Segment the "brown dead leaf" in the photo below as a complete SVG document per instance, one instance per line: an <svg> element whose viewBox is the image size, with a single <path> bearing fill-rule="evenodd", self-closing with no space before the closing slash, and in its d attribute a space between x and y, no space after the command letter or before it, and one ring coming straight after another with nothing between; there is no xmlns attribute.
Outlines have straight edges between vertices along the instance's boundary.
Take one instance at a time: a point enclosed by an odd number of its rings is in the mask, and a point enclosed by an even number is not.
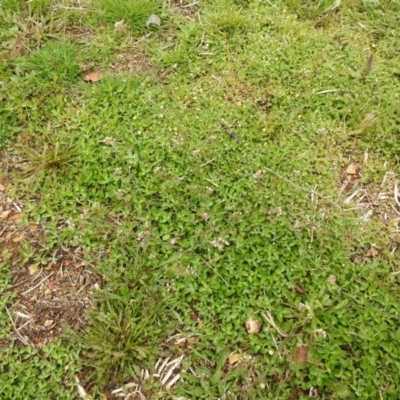
<svg viewBox="0 0 400 400"><path fill-rule="evenodd" d="M13 222L18 223L22 222L23 214L24 213L17 213L7 219L10 221L15 221Z"/></svg>
<svg viewBox="0 0 400 400"><path fill-rule="evenodd" d="M30 224L29 227L30 232L33 233L37 231L38 227L38 225L34 224Z"/></svg>
<svg viewBox="0 0 400 400"><path fill-rule="evenodd" d="M0 213L0 220L6 220L11 213L11 210L7 210Z"/></svg>
<svg viewBox="0 0 400 400"><path fill-rule="evenodd" d="M234 353L230 355L228 359L229 360L229 364L231 365L239 361L241 357L241 355L236 353Z"/></svg>
<svg viewBox="0 0 400 400"><path fill-rule="evenodd" d="M379 254L379 250L374 247L371 247L367 252L367 257L372 258L374 258L378 256Z"/></svg>
<svg viewBox="0 0 400 400"><path fill-rule="evenodd" d="M22 232L22 234L18 235L12 239L12 242L16 243L19 242L25 238L25 236Z"/></svg>
<svg viewBox="0 0 400 400"><path fill-rule="evenodd" d="M49 281L48 280L47 285L50 290L53 290L55 286L55 285L54 281Z"/></svg>
<svg viewBox="0 0 400 400"><path fill-rule="evenodd" d="M349 175L356 175L360 172L361 168L359 164L353 163L352 163L348 165L345 172Z"/></svg>
<svg viewBox="0 0 400 400"><path fill-rule="evenodd" d="M182 341L178 343L178 347L183 348L187 348L188 346L188 344L186 340L185 340L183 341Z"/></svg>
<svg viewBox="0 0 400 400"><path fill-rule="evenodd" d="M254 320L251 318L250 318L246 321L245 326L245 328L248 334L255 334L259 333L262 325L260 321L256 320Z"/></svg>
<svg viewBox="0 0 400 400"><path fill-rule="evenodd" d="M83 81L88 82L97 82L104 78L104 74L101 72L91 72L82 78Z"/></svg>
<svg viewBox="0 0 400 400"><path fill-rule="evenodd" d="M296 285L295 289L297 293L302 294L306 293L305 292L305 291L300 285Z"/></svg>
<svg viewBox="0 0 400 400"><path fill-rule="evenodd" d="M293 362L296 363L303 363L308 361L308 346L304 345L301 346L296 348L296 351L292 359Z"/></svg>

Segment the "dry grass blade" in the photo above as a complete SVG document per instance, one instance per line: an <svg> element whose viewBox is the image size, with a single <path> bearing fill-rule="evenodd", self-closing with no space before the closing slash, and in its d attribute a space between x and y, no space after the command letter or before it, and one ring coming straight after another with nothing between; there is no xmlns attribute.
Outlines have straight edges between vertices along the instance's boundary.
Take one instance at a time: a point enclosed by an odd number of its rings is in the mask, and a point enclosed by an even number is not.
<svg viewBox="0 0 400 400"><path fill-rule="evenodd" d="M23 338L16 327L11 315L7 307L5 307L5 309L10 319L10 321L14 329L15 333L20 341L26 346L31 346L33 347L31 343Z"/></svg>
<svg viewBox="0 0 400 400"><path fill-rule="evenodd" d="M290 336L284 333L279 329L275 323L271 314L268 310L267 312L268 316L267 316L263 313L261 314L268 323L277 331L280 336L285 337L286 337Z"/></svg>
<svg viewBox="0 0 400 400"><path fill-rule="evenodd" d="M368 57L367 62L365 73L365 77L366 76L370 73L372 69L373 59L373 54L372 54Z"/></svg>

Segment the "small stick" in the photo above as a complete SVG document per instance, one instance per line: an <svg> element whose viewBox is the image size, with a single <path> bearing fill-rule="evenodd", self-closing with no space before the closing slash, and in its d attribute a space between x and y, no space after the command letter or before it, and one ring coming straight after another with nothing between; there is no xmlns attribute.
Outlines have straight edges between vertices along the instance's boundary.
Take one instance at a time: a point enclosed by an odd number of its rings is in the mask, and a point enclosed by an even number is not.
<svg viewBox="0 0 400 400"><path fill-rule="evenodd" d="M219 187L216 183L211 180L207 178L206 180L213 185L218 188Z"/></svg>
<svg viewBox="0 0 400 400"><path fill-rule="evenodd" d="M204 167L209 164L215 161L215 159L211 159L213 160L210 160L205 163L200 166L203 167Z"/></svg>
<svg viewBox="0 0 400 400"><path fill-rule="evenodd" d="M398 186L396 181L394 188L394 199L396 203L396 204L400 206L400 203L398 199Z"/></svg>
<svg viewBox="0 0 400 400"><path fill-rule="evenodd" d="M171 389L174 384L181 378L180 374L177 374L169 383L165 388L167 391Z"/></svg>
<svg viewBox="0 0 400 400"><path fill-rule="evenodd" d="M170 358L170 355L167 359L166 358L164 362L161 366L158 371L155 371L159 374L161 374L164 369L164 368L168 362Z"/></svg>
<svg viewBox="0 0 400 400"><path fill-rule="evenodd" d="M13 204L14 206L18 212L22 212L22 210L14 201Z"/></svg>
<svg viewBox="0 0 400 400"><path fill-rule="evenodd" d="M190 4L184 5L179 6L179 8L186 8L191 7L195 5L199 4L199 1L195 2Z"/></svg>
<svg viewBox="0 0 400 400"><path fill-rule="evenodd" d="M1 231L0 234L0 238L1 236L6 229L7 229L7 225L5 225Z"/></svg>
<svg viewBox="0 0 400 400"><path fill-rule="evenodd" d="M41 281L35 286L20 294L23 295L24 295L32 291L38 287L50 277L54 274L54 271L52 272L45 278Z"/></svg>
<svg viewBox="0 0 400 400"><path fill-rule="evenodd" d="M366 76L371 72L373 60L373 54L371 54L367 60L367 63L365 72L365 76Z"/></svg>
<svg viewBox="0 0 400 400"><path fill-rule="evenodd" d="M315 93L318 94L322 94L333 93L338 91L338 89L328 89L330 90L325 90Z"/></svg>
<svg viewBox="0 0 400 400"><path fill-rule="evenodd" d="M174 369L178 367L182 361L184 356L183 355L176 360L174 360L174 362L166 373L161 382L161 385L164 386L167 382L171 376L174 370Z"/></svg>
<svg viewBox="0 0 400 400"><path fill-rule="evenodd" d="M222 126L226 131L232 139L236 140L239 144L240 143L242 142L236 134L232 132L231 128L228 125L225 120L221 118L220 121L220 122Z"/></svg>

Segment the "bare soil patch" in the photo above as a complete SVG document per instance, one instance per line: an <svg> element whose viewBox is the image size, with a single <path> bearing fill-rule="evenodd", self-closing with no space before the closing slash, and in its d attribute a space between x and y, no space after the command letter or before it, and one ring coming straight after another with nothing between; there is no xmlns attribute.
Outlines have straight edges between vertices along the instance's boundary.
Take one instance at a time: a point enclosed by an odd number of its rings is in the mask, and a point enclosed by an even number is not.
<svg viewBox="0 0 400 400"><path fill-rule="evenodd" d="M9 262L12 276L12 284L8 291L13 291L15 295L11 306L6 310L13 325L13 338L22 344L29 345L39 348L48 343L53 342L62 336L67 326L75 330L81 330L86 325L86 316L92 305L92 292L101 285L101 278L93 272L95 266L88 265L84 262L81 248L68 248L63 246L44 252L41 244L45 243L46 233L46 225L29 222L24 214L25 200L10 198L7 193L7 188L13 183L9 175L1 174L0 179L0 263ZM27 253L24 249L24 244L29 243L31 251L27 260ZM38 265L36 257L39 253L44 261Z"/></svg>

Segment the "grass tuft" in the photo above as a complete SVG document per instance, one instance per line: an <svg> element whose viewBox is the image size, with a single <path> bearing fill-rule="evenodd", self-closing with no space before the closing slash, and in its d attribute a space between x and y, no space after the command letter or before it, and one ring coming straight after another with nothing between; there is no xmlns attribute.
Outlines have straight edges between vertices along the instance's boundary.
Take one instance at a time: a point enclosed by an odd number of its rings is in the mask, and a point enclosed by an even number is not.
<svg viewBox="0 0 400 400"><path fill-rule="evenodd" d="M124 21L135 32L143 32L147 30L146 23L147 19L153 14L157 14L160 10L161 6L161 2L158 0L154 1L150 0L100 0L95 2L95 7L99 9L102 13L101 19L107 22L114 23L118 21Z"/></svg>
<svg viewBox="0 0 400 400"><path fill-rule="evenodd" d="M56 83L76 81L80 74L80 69L76 60L77 56L77 52L76 48L67 42L63 41L59 42L47 42L41 49L32 52L26 57L15 60L16 68L17 73L27 75L34 76L46 82Z"/></svg>

